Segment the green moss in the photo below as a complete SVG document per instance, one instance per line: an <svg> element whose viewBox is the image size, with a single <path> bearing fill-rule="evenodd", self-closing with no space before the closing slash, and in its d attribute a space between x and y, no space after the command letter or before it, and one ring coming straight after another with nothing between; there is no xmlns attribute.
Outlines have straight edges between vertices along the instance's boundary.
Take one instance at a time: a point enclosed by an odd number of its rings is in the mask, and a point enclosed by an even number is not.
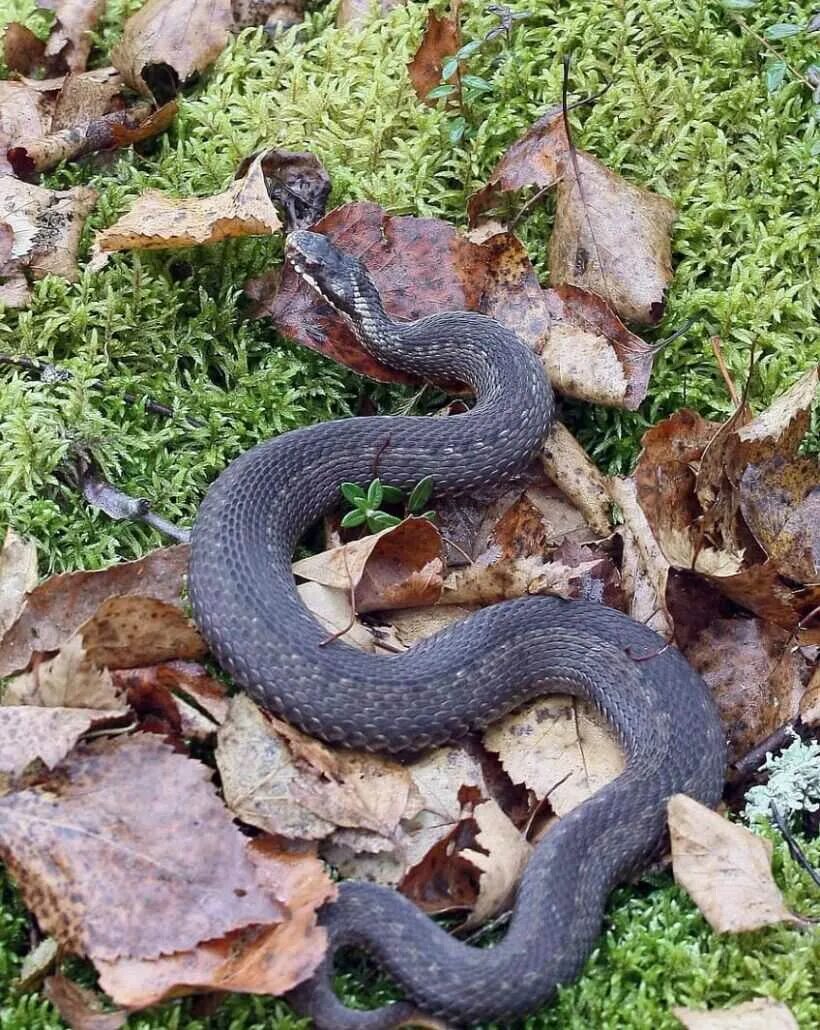
<svg viewBox="0 0 820 1030"><path fill-rule="evenodd" d="M477 104L473 140L455 148L446 141L447 111L418 104L404 68L418 42L426 10L414 4L354 35L333 29L333 9L314 14L273 48L263 33L250 31L234 41L199 89L185 99L172 132L142 149L59 169L47 181L56 188L89 182L101 194L84 239L85 257L93 231L114 221L146 186L181 194L207 194L226 187L240 158L262 145L314 150L334 179L333 204L368 198L395 212L439 216L463 226L466 200L511 141L560 94L561 54L573 50L572 90L587 94L614 80L605 97L573 114L577 142L631 180L672 198L681 211L674 238L676 272L661 338L692 315L701 322L660 355L643 411L633 414L567 405L567 416L598 460L610 469L629 467L644 427L685 403L718 418L730 410L707 340L720 335L729 367L742 383L756 347L752 399L763 404L820 357L815 313L820 226L816 182L817 121L808 90L790 76L777 94L767 94L760 45L726 16L717 0L588 0L520 3L537 11L518 31L513 65L489 47L469 68L493 81L495 91ZM208 482L239 452L275 432L348 412L360 385L354 376L279 338L266 323L244 320L241 284L279 259L281 240L245 241L183 252L115 257L107 268L70 284L52 278L37 285L30 311L5 315L0 324L0 350L57 362L73 371L72 382L49 386L19 372L0 368L0 521L38 539L42 570L93 566L142 553L160 541L151 531L94 514L58 479L58 465L75 442L91 446L111 478L173 520L189 522ZM535 1028L671 1028L670 1004L725 1005L767 993L787 1002L804 1028L820 1025L818 938L782 928L731 939L715 937L684 896L664 879L656 891L620 891L610 909L610 925L582 980L526 1025ZM52 1008L38 996L17 999L7 992L28 940L21 907L5 887L0 917L0 1028L59 1027ZM141 1027L297 1027L278 1001L236 997L208 1020L193 1018L190 1002L176 1003L131 1020ZM519 228L539 271L545 274L552 209L548 202L525 220ZM776 20L807 20L812 4L765 0L746 15L758 29ZM19 18L44 36L51 17L28 0L0 0L0 23ZM818 915L818 904L779 849L780 876L795 907ZM140 0L111 0L97 38L105 51L116 38L123 18ZM811 40L798 37L777 43L799 71L812 60ZM150 416L123 398L149 395L175 408L173 422ZM360 988L342 976L347 995L372 1004L386 988L370 979ZM477 2L468 5L467 39L490 27ZM388 405L397 393L378 389L375 396Z"/></svg>

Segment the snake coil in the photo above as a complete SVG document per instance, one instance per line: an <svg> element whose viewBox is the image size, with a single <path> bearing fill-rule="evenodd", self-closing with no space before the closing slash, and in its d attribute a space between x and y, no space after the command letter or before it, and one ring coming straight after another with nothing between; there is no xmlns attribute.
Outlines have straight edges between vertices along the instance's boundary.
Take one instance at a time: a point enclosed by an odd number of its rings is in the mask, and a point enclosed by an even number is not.
<svg viewBox="0 0 820 1030"><path fill-rule="evenodd" d="M407 1022L415 1010L461 1025L516 1017L531 1011L578 975L600 932L606 899L614 885L643 868L664 834L666 799L680 791L712 806L721 794L726 751L720 724L706 686L681 656L646 627L605 606L538 596L494 605L392 657L362 654L340 640L323 648L325 632L300 602L290 569L292 551L305 530L337 502L341 481L368 482L377 466L382 479L405 490L432 474L438 496L462 493L525 469L547 435L554 416L553 395L538 359L517 337L493 320L473 313L449 312L405 323L390 319L364 266L314 232L295 232L288 239L289 262L346 321L369 352L388 365L429 379L467 382L477 397L471 412L443 419L391 416L340 420L290 432L257 446L234 461L209 489L194 523L189 585L195 617L219 664L258 702L302 729L333 744L390 752L418 751L484 726L538 694L557 690L592 702L612 726L626 754L625 772L561 820L538 844L522 878L506 937L491 949L474 948L455 940L400 894L374 884L345 882L320 917L330 939L327 955L312 977L289 994L293 1004L326 1030L384 1030ZM353 1011L338 1001L329 982L334 952L347 944L362 947L399 983L409 1000L368 1012Z"/></svg>

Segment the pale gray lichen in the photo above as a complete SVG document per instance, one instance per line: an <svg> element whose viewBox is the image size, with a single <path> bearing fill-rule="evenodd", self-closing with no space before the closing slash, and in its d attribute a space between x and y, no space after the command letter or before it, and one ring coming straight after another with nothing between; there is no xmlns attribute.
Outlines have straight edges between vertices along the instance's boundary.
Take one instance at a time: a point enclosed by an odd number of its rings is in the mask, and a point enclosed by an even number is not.
<svg viewBox="0 0 820 1030"><path fill-rule="evenodd" d="M775 804L785 819L799 813L816 811L820 806L820 744L814 741L807 744L796 736L793 742L777 756L768 753L761 770L770 772L768 783L750 788L746 795L746 805L743 816L751 823L760 817L771 818L771 804Z"/></svg>

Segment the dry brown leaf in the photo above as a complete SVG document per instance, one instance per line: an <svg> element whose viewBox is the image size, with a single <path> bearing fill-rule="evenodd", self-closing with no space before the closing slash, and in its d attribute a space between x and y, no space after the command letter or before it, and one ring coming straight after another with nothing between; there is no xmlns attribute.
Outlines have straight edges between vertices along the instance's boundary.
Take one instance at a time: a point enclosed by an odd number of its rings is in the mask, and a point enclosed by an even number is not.
<svg viewBox="0 0 820 1030"><path fill-rule="evenodd" d="M232 0L233 23L232 30L237 32L244 28L255 26L263 26L269 31L281 31L301 22L304 16L304 0Z"/></svg>
<svg viewBox="0 0 820 1030"><path fill-rule="evenodd" d="M783 922L799 926L803 922L787 909L771 874L771 842L758 836L739 824L733 823L685 795L677 793L667 802L674 880L685 889L716 933L740 933Z"/></svg>
<svg viewBox="0 0 820 1030"><path fill-rule="evenodd" d="M18 269L27 269L36 280L53 273L74 282L79 276L76 260L80 236L86 218L97 201L97 193L91 188L78 186L65 191L57 191L22 182L11 176L0 176L0 221L11 226L14 236L12 256Z"/></svg>
<svg viewBox="0 0 820 1030"><path fill-rule="evenodd" d="M31 30L21 23L12 21L6 27L3 39L3 52L5 64L10 71L23 75L29 75L43 63L45 52L45 42L35 35Z"/></svg>
<svg viewBox="0 0 820 1030"><path fill-rule="evenodd" d="M209 768L196 761L181 756L149 734L92 743L71 753L54 772L33 787L0 797L0 851L40 926L71 951L110 961L122 956L156 958L249 925L279 920L283 911L257 885L254 870L245 853L245 841L215 793Z"/></svg>
<svg viewBox="0 0 820 1030"><path fill-rule="evenodd" d="M241 821L275 834L299 839L317 839L328 836L334 828L333 823L310 812L292 796L292 789L298 773L286 742L275 732L270 719L243 693L232 698L227 719L219 729L216 756L226 804Z"/></svg>
<svg viewBox="0 0 820 1030"><path fill-rule="evenodd" d="M638 500L637 488L634 479L611 477L608 485L611 498L620 507L623 517L624 562L622 569L624 588L630 601L629 614L638 621L644 622L667 639L671 639L673 632L673 624L667 608L666 597L669 572L669 562L660 548Z"/></svg>
<svg viewBox="0 0 820 1030"><path fill-rule="evenodd" d="M53 169L63 161L75 159L93 153L127 146L165 132L174 120L177 110L177 102L171 102L156 110L148 101L141 101L127 109L119 109L95 115L88 121L81 120L87 115L78 115L80 120L65 128L37 137L19 137L8 151L8 159L16 175L28 179Z"/></svg>
<svg viewBox="0 0 820 1030"><path fill-rule="evenodd" d="M317 925L316 912L321 905L335 897L336 890L320 861L311 853L289 853L280 849L270 839L258 838L248 845L248 856L255 869L258 885L278 905L284 906L280 921L272 926L251 927L199 945L195 950L173 954L154 961L124 959L113 963L97 961L101 987L116 1001L131 1008L141 1008L196 991L222 991L271 995L282 994L311 975L323 956L326 948L326 932Z"/></svg>
<svg viewBox="0 0 820 1030"><path fill-rule="evenodd" d="M800 703L800 713L802 722L807 726L814 727L820 723L820 664L815 669Z"/></svg>
<svg viewBox="0 0 820 1030"><path fill-rule="evenodd" d="M577 567L570 567L560 562L548 562L537 556L496 560L486 565L478 562L450 573L444 581L439 603L445 605L488 605L530 594L547 594L564 597L572 596L572 582L595 566L599 560L583 562Z"/></svg>
<svg viewBox="0 0 820 1030"><path fill-rule="evenodd" d="M8 149L19 136L40 136L49 130L52 106L48 95L26 83L6 81L0 81L0 172L4 175L12 171L7 155Z"/></svg>
<svg viewBox="0 0 820 1030"><path fill-rule="evenodd" d="M528 129L526 133L507 150L492 172L487 185L469 198L468 209L470 224L475 224L479 217L496 202L499 194L513 191L532 186L548 189L555 185L564 173L564 163L569 149L561 107L556 106L551 108Z"/></svg>
<svg viewBox="0 0 820 1030"><path fill-rule="evenodd" d="M329 638L340 637L347 644L367 652L378 653L392 653L403 650L403 645L388 628L366 626L356 619L350 597L350 591L329 587L313 582L307 582L300 585L297 590L302 602L326 630Z"/></svg>
<svg viewBox="0 0 820 1030"><path fill-rule="evenodd" d="M0 640L17 619L25 603L26 595L37 585L37 551L34 543L21 537L8 527L0 554Z"/></svg>
<svg viewBox="0 0 820 1030"><path fill-rule="evenodd" d="M497 753L506 772L514 783L523 784L534 792L539 801L548 796L553 810L559 817L566 814L622 772L625 765L623 753L593 708L561 695L538 699L492 726L484 734L484 745L489 751Z"/></svg>
<svg viewBox="0 0 820 1030"><path fill-rule="evenodd" d="M779 573L799 583L820 582L820 462L810 457L788 459L778 454L758 465L748 465L740 479L740 507L746 524Z"/></svg>
<svg viewBox="0 0 820 1030"><path fill-rule="evenodd" d="M422 38L421 44L407 67L409 76L417 96L423 103L434 106L438 101L427 99L428 93L441 82L441 71L445 58L455 53L460 46L460 35L457 21L452 17L439 17L434 11L428 11L427 20Z"/></svg>
<svg viewBox="0 0 820 1030"><path fill-rule="evenodd" d="M0 707L0 778L21 776L34 760L38 759L51 770L62 761L84 733L90 729L124 714L106 709L55 707L38 707L24 705Z"/></svg>
<svg viewBox="0 0 820 1030"><path fill-rule="evenodd" d="M123 82L118 72L112 66L87 72L69 74L61 82L55 97L53 111L49 131L54 132L88 124L112 110L123 87Z"/></svg>
<svg viewBox="0 0 820 1030"><path fill-rule="evenodd" d="M50 973L60 956L60 949L58 943L51 937L44 937L38 945L25 955L18 976L15 981L15 988L22 993L29 993L37 990L41 987L44 977Z"/></svg>
<svg viewBox="0 0 820 1030"><path fill-rule="evenodd" d="M671 1008L672 1013L689 1030L799 1030L799 1025L787 1006L770 998L756 998L755 1000L723 1009L699 1010L678 1006Z"/></svg>
<svg viewBox="0 0 820 1030"><path fill-rule="evenodd" d="M92 617L82 624L78 631L90 660L100 667L123 669L152 664L175 659L194 660L203 658L207 652L207 647L196 629L177 605L150 597L125 595L110 597L104 600Z"/></svg>
<svg viewBox="0 0 820 1030"><path fill-rule="evenodd" d="M606 486L606 480L581 446L561 422L555 422L542 448L541 461L547 474L579 510L594 533L602 537L610 535L612 531L610 520L611 501Z"/></svg>
<svg viewBox="0 0 820 1030"><path fill-rule="evenodd" d="M600 297L589 291L570 284L561 284L545 293L550 320L550 327L542 353L542 362L554 386L566 395L585 401L636 410L645 398L654 356L653 349L639 337L629 331L620 319Z"/></svg>
<svg viewBox="0 0 820 1030"><path fill-rule="evenodd" d="M296 576L353 594L356 611L361 612L435 604L441 591L443 562L441 554L442 544L438 529L428 519L409 517L398 525L292 564L292 571Z"/></svg>
<svg viewBox="0 0 820 1030"><path fill-rule="evenodd" d="M137 200L129 212L97 236L94 246L102 252L130 249L159 249L215 243L224 239L252 235L270 235L282 227L267 190L262 165L263 155L259 155L242 178L236 179L226 191L209 197L172 198L156 190L147 190Z"/></svg>
<svg viewBox="0 0 820 1030"><path fill-rule="evenodd" d="M117 710L123 708L123 698L114 687L110 672L96 664L86 652L81 635L76 633L53 658L35 664L31 671L11 679L0 701L1 705L31 705L49 708L54 707L105 709Z"/></svg>
<svg viewBox="0 0 820 1030"><path fill-rule="evenodd" d="M729 737L729 761L733 762L797 715L804 688L805 662L793 648L791 634L777 626L757 619L715 619L685 650L687 658L705 680L717 704Z"/></svg>
<svg viewBox="0 0 820 1030"><path fill-rule="evenodd" d="M626 322L655 325L664 314L666 290L672 277L671 250L671 229L677 216L676 208L669 200L627 182L591 155L577 150L573 161L565 157L563 165L564 174L558 184L555 222L550 241L549 265L551 283L556 286L569 284L599 295Z"/></svg>
<svg viewBox="0 0 820 1030"><path fill-rule="evenodd" d="M120 71L128 85L140 93L154 97L160 102L167 101L196 74L203 71L213 63L227 44L233 19L230 0L150 0L125 22L122 38L111 52L111 62Z"/></svg>
<svg viewBox="0 0 820 1030"><path fill-rule="evenodd" d="M127 694L129 704L141 718L156 714L168 724L168 733L175 733L185 739L209 740L228 715L229 699L224 684L210 676L202 666L192 662L174 660L141 668L111 671L115 687Z"/></svg>
<svg viewBox="0 0 820 1030"><path fill-rule="evenodd" d="M35 588L28 596L21 615L0 641L0 678L27 667L34 652L56 651L90 618L107 598L119 595L142 595L180 605L182 581L187 568L189 550L186 544L157 550L136 561L119 564L100 571L66 573L52 577Z"/></svg>
<svg viewBox="0 0 820 1030"><path fill-rule="evenodd" d="M461 928L468 929L481 925L489 919L508 908L522 874L531 856L532 848L495 800L490 799L475 806L473 816L478 826L475 843L480 850L472 847L461 849L460 855L481 871L478 895L473 910Z"/></svg>
<svg viewBox="0 0 820 1030"><path fill-rule="evenodd" d="M42 992L55 1007L62 1018L72 1030L117 1030L125 1024L127 1017L126 1011L122 1009L112 1011L104 1009L101 998L96 992L73 981L62 975L57 975L46 978Z"/></svg>
<svg viewBox="0 0 820 1030"><path fill-rule="evenodd" d="M325 214L327 201L331 191L331 180L318 158L312 153L273 148L248 156L240 162L235 176L238 180L246 175L258 158L270 198L284 217L283 232L288 233L297 229L307 228Z"/></svg>
<svg viewBox="0 0 820 1030"><path fill-rule="evenodd" d="M452 624L465 618L479 610L474 606L440 606L417 609L409 609L388 613L395 638L403 648L409 647L418 640L428 637Z"/></svg>
<svg viewBox="0 0 820 1030"><path fill-rule="evenodd" d="M49 74L61 74L65 72L80 72L85 70L92 44L91 31L105 10L106 0L38 0L38 6L47 8L54 11L56 16L46 45L45 52Z"/></svg>

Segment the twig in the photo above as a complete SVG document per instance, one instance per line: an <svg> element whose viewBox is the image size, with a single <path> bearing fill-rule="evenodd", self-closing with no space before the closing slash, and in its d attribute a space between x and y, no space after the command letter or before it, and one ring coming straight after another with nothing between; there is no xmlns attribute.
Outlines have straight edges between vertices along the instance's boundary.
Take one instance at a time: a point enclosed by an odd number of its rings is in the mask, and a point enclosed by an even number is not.
<svg viewBox="0 0 820 1030"><path fill-rule="evenodd" d="M783 63L790 72L797 80L803 82L813 93L814 87L808 78L794 68L787 60L783 54L779 51L764 37L757 33L739 13L735 12L727 12L738 24L779 60Z"/></svg>
<svg viewBox="0 0 820 1030"><path fill-rule="evenodd" d="M488 934L507 925L512 916L512 911L508 910L503 912L498 916L480 927L470 935L463 939L463 943L469 945L475 945Z"/></svg>
<svg viewBox="0 0 820 1030"><path fill-rule="evenodd" d="M343 546L342 554L345 570L349 583L349 597L351 609L351 614L349 622L346 626L325 638L319 643L319 647L323 647L339 639L350 631L356 623L355 590L355 584L349 569L347 551Z"/></svg>
<svg viewBox="0 0 820 1030"><path fill-rule="evenodd" d="M737 388L730 374L726 365L721 345L721 338L714 334L710 339L710 343L720 372L729 393L733 406L737 409L741 403Z"/></svg>
<svg viewBox="0 0 820 1030"><path fill-rule="evenodd" d="M780 751L795 737L795 725L792 720L779 727L771 734L735 762L731 768L730 778L733 783L743 782L759 770L765 760L768 753Z"/></svg>
<svg viewBox="0 0 820 1030"><path fill-rule="evenodd" d="M699 320L699 316L692 316L684 321L680 327L674 331L667 337L653 344L651 348L652 355L655 356L671 343L682 336L690 330L695 323Z"/></svg>
<svg viewBox="0 0 820 1030"><path fill-rule="evenodd" d="M794 837L777 805L774 801L770 801L770 809L778 829L786 842L793 860L805 870L819 888L820 886L820 874L811 864Z"/></svg>

